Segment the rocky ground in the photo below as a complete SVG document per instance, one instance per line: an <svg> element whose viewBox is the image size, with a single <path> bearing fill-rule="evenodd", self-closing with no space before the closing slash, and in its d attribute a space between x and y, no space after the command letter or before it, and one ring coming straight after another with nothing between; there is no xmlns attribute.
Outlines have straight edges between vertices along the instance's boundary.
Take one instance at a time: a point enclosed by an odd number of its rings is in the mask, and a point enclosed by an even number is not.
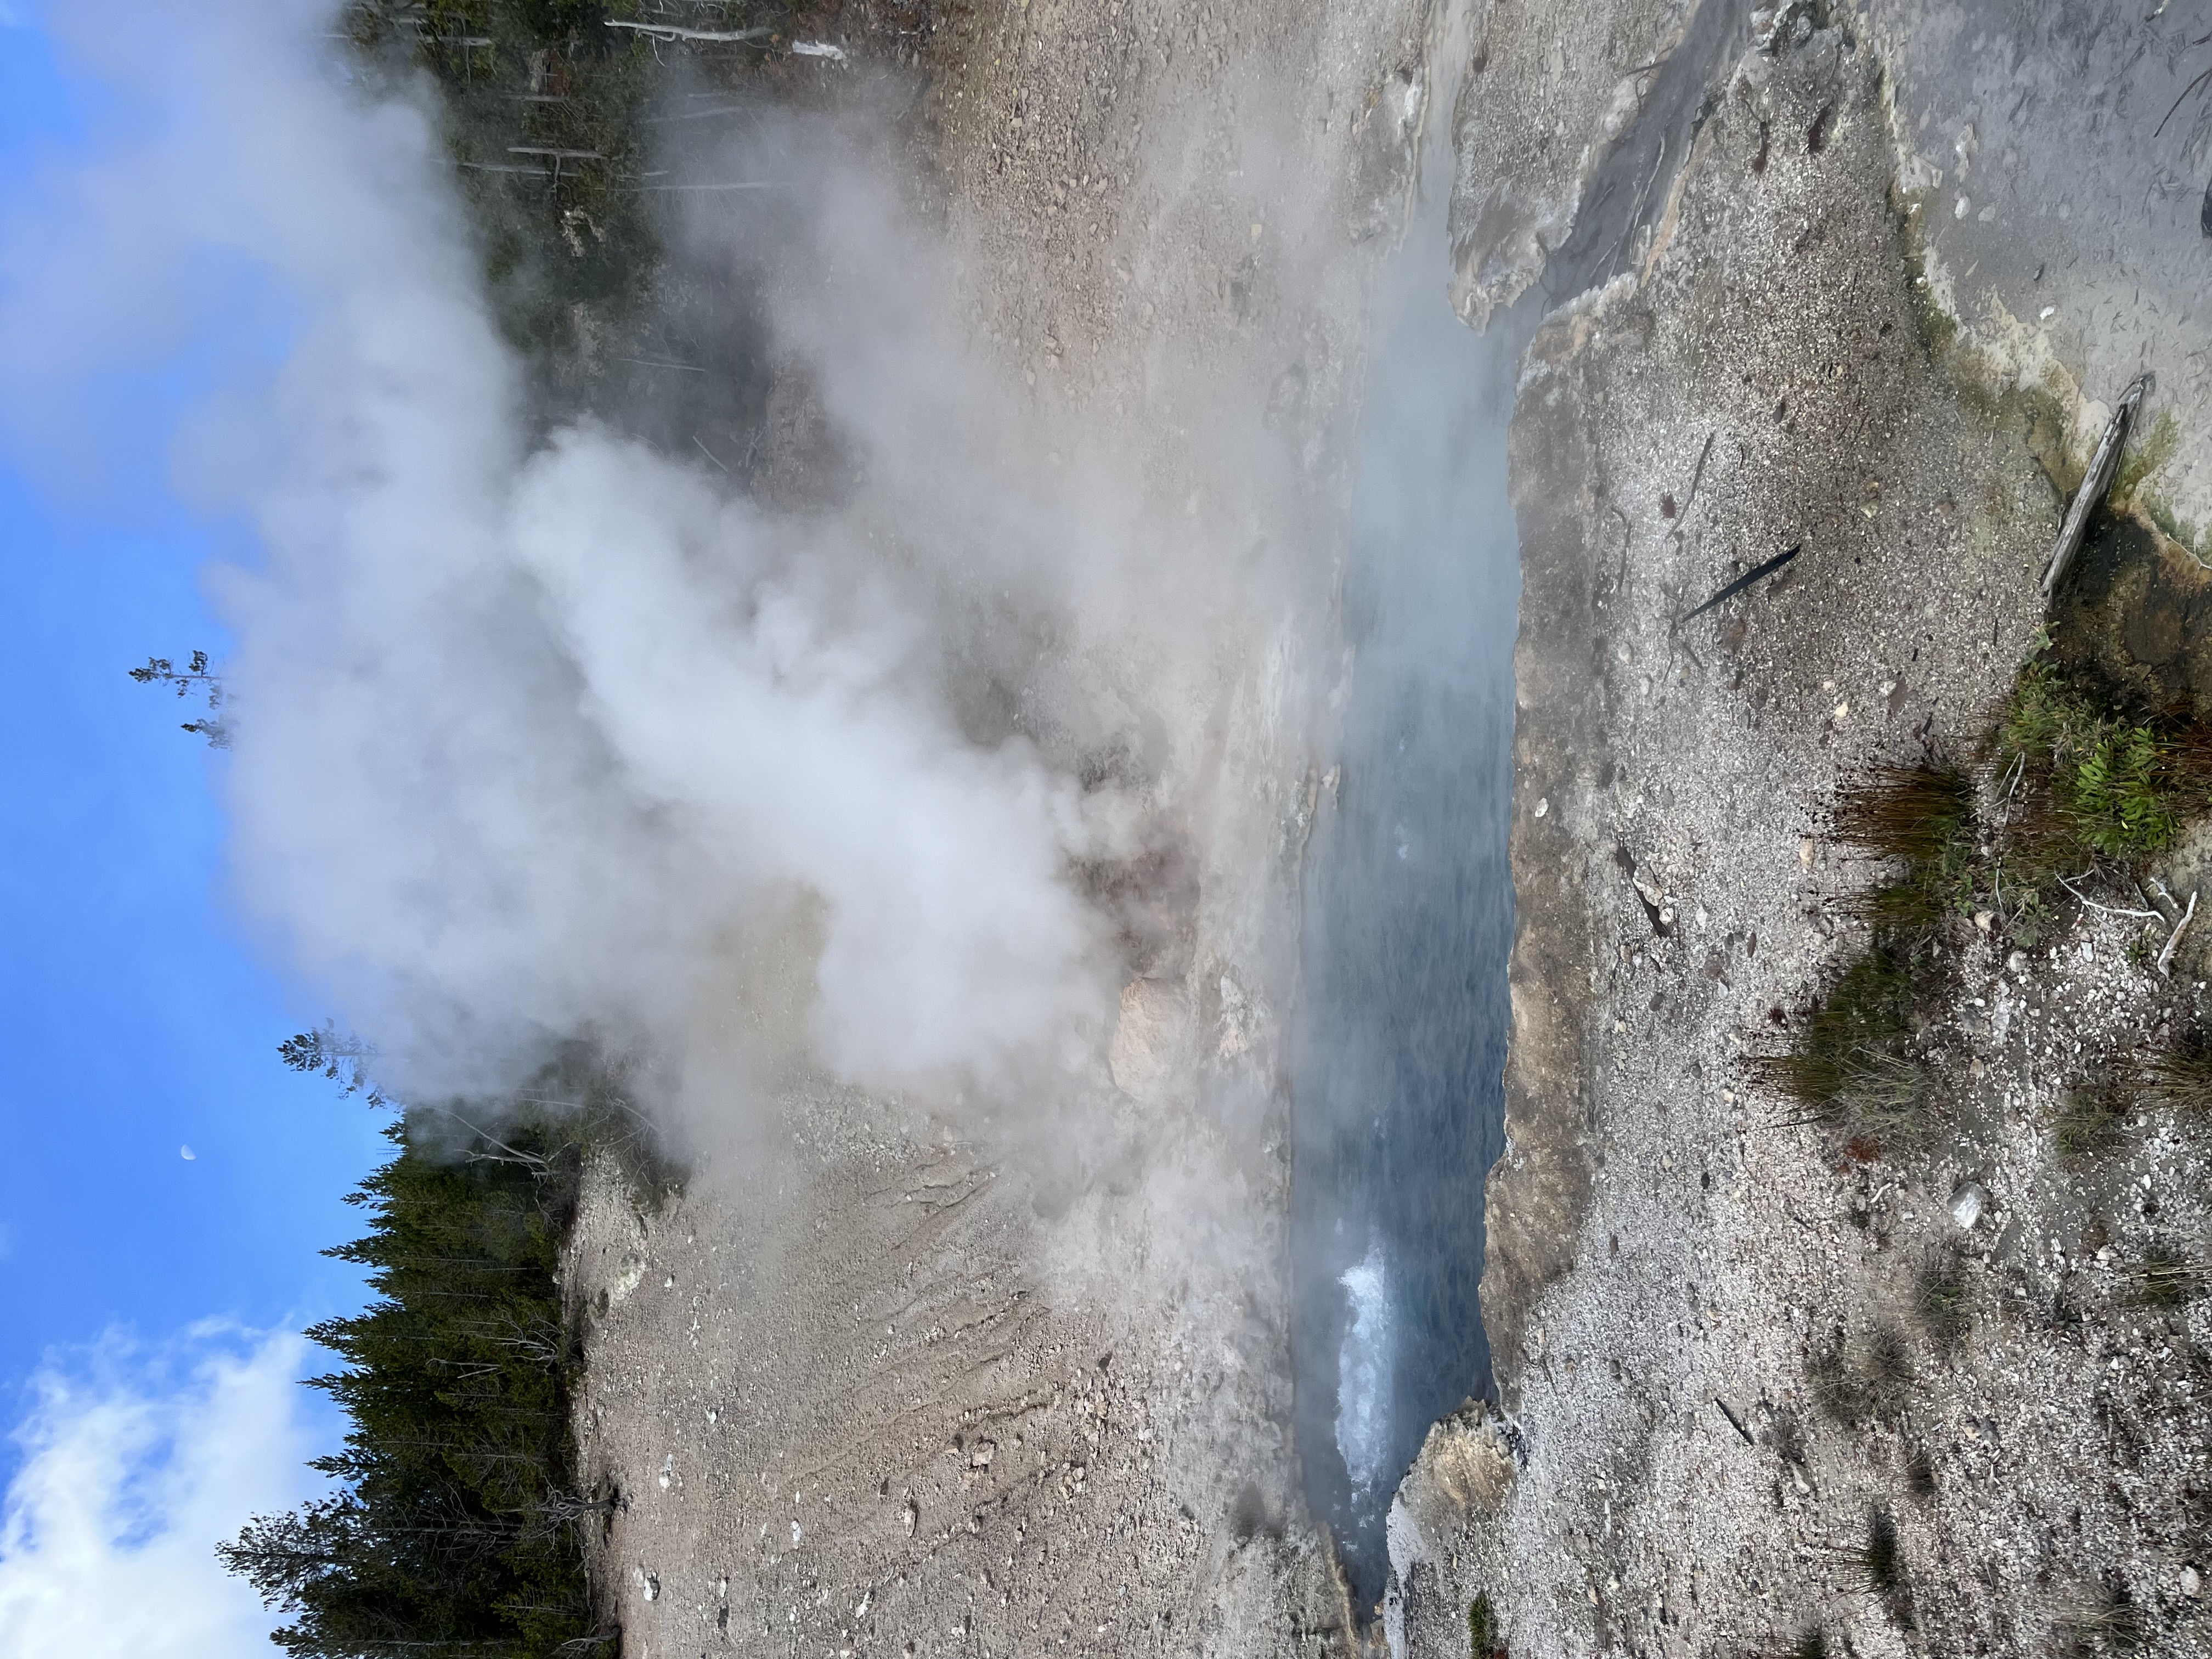
<svg viewBox="0 0 2212 1659"><path fill-rule="evenodd" d="M1775 1092L1759 1057L1783 1052L1868 933L1851 901L1883 873L1832 836L1838 793L1880 763L1984 763L1990 726L2045 620L2037 586L2063 503L2057 487L2104 422L2081 384L2112 395L2141 362L2140 312L2081 301L2114 268L2175 269L2197 214L2145 220L2142 180L2100 228L2096 260L2067 261L2063 216L2042 270L2012 254L2012 290L1972 287L1973 242L2057 208L2006 185L1993 215L1926 158L1929 110L2030 108L2070 40L2077 94L2112 94L2081 71L2107 50L2168 64L2179 29L2113 18L2108 35L1953 7L1869 20L1788 6L1754 15L1755 45L1727 69L1665 210L1613 279L1557 311L1528 352L1511 442L1524 566L1513 856L1519 908L1506 1158L1490 1180L1485 1305L1503 1401L1438 1425L1393 1510L1393 1648L1463 1655L1474 1633L1512 1653L2202 1651L2203 1648L2203 1304L2150 1291L2150 1263L2196 1256L2205 1221L2198 1122L2134 1095L2097 1146L2061 1127L2081 1085L2200 1028L2204 958L2186 938L2166 976L2154 963L2177 912L2122 884L2094 886L2029 945L1994 916L1950 924L1947 1005L1920 1036L1942 1078L1937 1135L1921 1151L1844 1145ZM2141 525L2118 531L2055 623L2061 649L2103 650L2187 703L2200 570ZM2160 72L2100 105L2097 143L2010 127L2002 177L2097 176L2146 136L2186 76ZM2204 449L2185 369L2166 489L2137 492L2142 516L2174 525ZM2062 268L2087 310L2071 337L2011 327ZM1740 599L1676 625L1729 580L1793 546L1799 556ZM2203 856L2187 842L2150 873L2187 895ZM1462 282L1502 281L1516 256L1469 246ZM1554 168L1527 220L1545 227L1577 175ZM1972 44L1972 90L1944 76ZM2002 809L1984 766L1984 822Z"/></svg>
<svg viewBox="0 0 2212 1659"><path fill-rule="evenodd" d="M1439 1424L1392 1511L1393 1583L1378 1631L1397 1654L1814 1652L2197 1651L2212 1519L2195 1399L2212 1381L2203 1304L2145 1295L2146 1265L2201 1246L2200 1126L2139 1104L2092 1151L2058 1134L2069 1091L2104 1066L2197 1030L2206 964L2196 944L2157 969L2171 911L2109 882L2028 942L1963 920L1947 936L1950 1004L1917 1036L1943 1081L1940 1134L1921 1150L1842 1146L1773 1092L1770 1069L1866 934L1851 900L1881 873L1833 836L1838 791L1873 764L1937 757L1969 768L2046 617L2036 588L2064 497L2125 378L2155 368L2154 470L2125 533L2102 529L2058 635L2171 692L2212 690L2193 538L2212 469L2197 306L2204 106L2154 131L2212 21L2087 7L1723 5L1720 0L1486 0L1455 106L1454 300L1477 325L1533 287L1555 307L1528 353L1510 444L1523 562L1513 847L1518 907L1505 1158L1490 1180L1485 1305L1499 1400ZM1422 8L1030 3L945 10L926 45L851 46L853 73L908 76L914 192L957 253L964 337L1007 377L1048 464L1103 444L1228 572L1266 563L1267 606L1185 653L1103 644L1083 657L1084 690L1127 718L1133 784L1159 824L1168 920L1132 943L1119 1029L1095 1079L1016 1127L833 1090L789 1056L744 1136L703 1144L681 1189L647 1194L601 1170L572 1240L569 1286L586 1337L579 1427L588 1474L625 1496L593 1555L629 1653L1340 1652L1370 1639L1300 1499L1289 1432L1280 1027L1291 1006L1298 855L1324 771L1319 716L1370 277L1404 218L1436 67ZM1678 622L1724 584L1794 547L1796 557L1738 599ZM2185 896L2212 861L2194 842L2154 872Z"/></svg>
<svg viewBox="0 0 2212 1659"><path fill-rule="evenodd" d="M1021 684L1012 722L1072 770L1091 763L1059 714L1074 701L1109 711L1110 762L1153 827L1146 860L1098 876L1100 902L1123 921L1128 981L1096 1077L993 1118L834 1089L805 1063L788 963L735 975L726 1011L701 1019L729 1075L685 1079L686 1179L666 1194L635 1191L611 1164L593 1175L569 1249L569 1289L584 1339L578 1427L586 1475L627 1500L593 1545L593 1568L632 1659L741 1650L830 1654L1341 1651L1356 1620L1300 1495L1291 1442L1283 1226L1288 1174L1278 1032L1291 990L1299 853L1316 797L1309 693L1327 643L1370 272L1404 217L1425 87L1421 9L1389 4L1307 9L1031 3L945 8L926 44L847 40L856 106L898 107L909 198L944 239L965 360L1012 389L1021 452L1041 471L1110 453L1139 499L1108 504L1133 523L1173 526L1178 557L1215 563L1247 602L1221 626L1094 629ZM772 396L767 492L804 502L805 375Z"/></svg>

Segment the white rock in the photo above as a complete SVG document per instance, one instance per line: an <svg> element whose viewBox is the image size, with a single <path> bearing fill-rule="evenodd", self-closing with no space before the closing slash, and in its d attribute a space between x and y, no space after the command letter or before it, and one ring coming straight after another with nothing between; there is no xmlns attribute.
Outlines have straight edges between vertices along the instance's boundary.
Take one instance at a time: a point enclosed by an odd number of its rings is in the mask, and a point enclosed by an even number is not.
<svg viewBox="0 0 2212 1659"><path fill-rule="evenodd" d="M1960 1229L1972 1229L1980 1218L1989 1197L1986 1189L1978 1182L1969 1181L1960 1184L1954 1190L1949 1202L1950 1214Z"/></svg>
<svg viewBox="0 0 2212 1659"><path fill-rule="evenodd" d="M1181 984L1142 978L1133 980L1122 991L1119 1017L1109 1049L1109 1070L1115 1085L1133 1098L1148 1104L1166 1103L1176 1097L1185 1080L1193 1033L1189 1004Z"/></svg>
<svg viewBox="0 0 2212 1659"><path fill-rule="evenodd" d="M2193 1598L2199 1596L2202 1591L2202 1579L2199 1572L2194 1566L2184 1566L2179 1576L2179 1587L2183 1595Z"/></svg>

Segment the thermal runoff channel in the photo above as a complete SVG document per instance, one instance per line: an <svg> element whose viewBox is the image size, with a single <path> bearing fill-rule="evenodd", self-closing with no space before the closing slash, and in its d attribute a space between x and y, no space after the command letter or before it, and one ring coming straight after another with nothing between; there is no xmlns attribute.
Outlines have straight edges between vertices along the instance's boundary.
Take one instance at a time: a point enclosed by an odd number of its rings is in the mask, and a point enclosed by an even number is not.
<svg viewBox="0 0 2212 1659"><path fill-rule="evenodd" d="M1484 1176L1500 1150L1512 894L1507 854L1517 564L1504 453L1515 368L1534 316L1519 307L1477 335L1452 312L1446 296L1449 141L1434 120L1425 141L1419 216L1381 285L1363 414L1345 625L1356 664L1341 724L1334 806L1319 819L1309 859L1302 953L1304 1014L1295 1066L1294 1332L1298 1434L1310 1499L1339 1540L1363 1605L1373 1601L1388 1571L1382 1522L1397 1482L1435 1418L1490 1389L1490 1360L1480 1309Z"/></svg>

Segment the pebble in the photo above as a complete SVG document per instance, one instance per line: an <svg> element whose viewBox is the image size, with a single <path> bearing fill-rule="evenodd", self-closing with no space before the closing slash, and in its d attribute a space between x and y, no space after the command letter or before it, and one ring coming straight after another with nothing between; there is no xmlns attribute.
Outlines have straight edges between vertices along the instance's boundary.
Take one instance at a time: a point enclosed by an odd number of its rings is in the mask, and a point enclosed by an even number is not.
<svg viewBox="0 0 2212 1659"><path fill-rule="evenodd" d="M2186 1597L2197 1598L2202 1593L2202 1579L2198 1570L2192 1566L2184 1566L2179 1576L2179 1586L2181 1593Z"/></svg>
<svg viewBox="0 0 2212 1659"><path fill-rule="evenodd" d="M1988 1191L1978 1182L1969 1181L1961 1183L1955 1188L1949 1202L1950 1215L1961 1230L1970 1230L1978 1223L1988 1200Z"/></svg>

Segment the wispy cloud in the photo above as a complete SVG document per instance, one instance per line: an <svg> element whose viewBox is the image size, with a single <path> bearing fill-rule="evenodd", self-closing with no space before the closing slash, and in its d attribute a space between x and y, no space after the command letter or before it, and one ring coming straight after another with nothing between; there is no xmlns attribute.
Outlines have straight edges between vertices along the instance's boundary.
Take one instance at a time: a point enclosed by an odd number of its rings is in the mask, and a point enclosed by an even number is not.
<svg viewBox="0 0 2212 1659"><path fill-rule="evenodd" d="M246 1585L225 1574L212 1551L255 1512L289 1508L310 1493L313 1477L301 1466L314 1451L300 1408L307 1403L295 1382L307 1345L301 1337L200 1328L174 1343L149 1348L118 1338L51 1364L33 1382L34 1406L13 1434L25 1457L0 1509L0 1650L20 1659L232 1659L261 1650L273 1622Z"/></svg>

